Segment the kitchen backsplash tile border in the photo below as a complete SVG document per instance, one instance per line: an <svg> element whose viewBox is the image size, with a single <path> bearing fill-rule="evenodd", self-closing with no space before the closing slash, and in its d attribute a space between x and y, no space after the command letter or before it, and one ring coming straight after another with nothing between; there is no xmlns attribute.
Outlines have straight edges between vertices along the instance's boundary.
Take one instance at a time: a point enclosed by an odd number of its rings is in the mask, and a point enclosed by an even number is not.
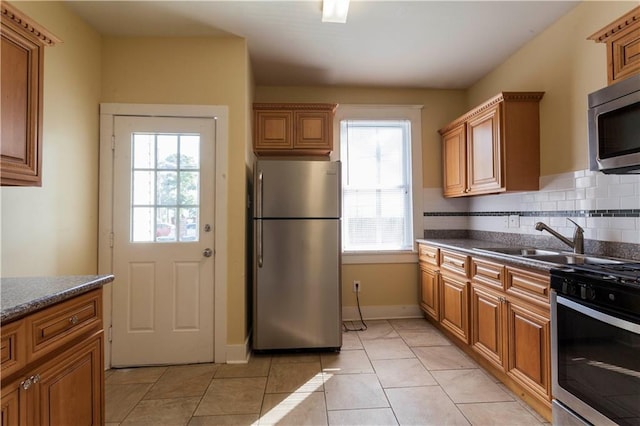
<svg viewBox="0 0 640 426"><path fill-rule="evenodd" d="M574 227L566 218L572 218L584 228L586 239L603 242L636 244L636 251L640 242L640 175L607 175L585 170L540 177L540 190L520 193L508 193L471 197L443 198L441 188L423 188L423 231L458 229L472 231L482 231L512 234L539 235L534 226L537 221L543 221L564 235L572 236Z"/></svg>

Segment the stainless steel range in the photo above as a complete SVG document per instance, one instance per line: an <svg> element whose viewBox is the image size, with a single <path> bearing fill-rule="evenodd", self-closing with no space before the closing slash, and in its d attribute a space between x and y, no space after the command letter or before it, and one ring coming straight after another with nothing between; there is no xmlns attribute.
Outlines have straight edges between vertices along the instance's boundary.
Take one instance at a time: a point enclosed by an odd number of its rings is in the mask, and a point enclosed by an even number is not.
<svg viewBox="0 0 640 426"><path fill-rule="evenodd" d="M579 425L583 424L604 425L640 425L640 263L612 263L573 265L569 268L551 270L552 365L553 425Z"/></svg>

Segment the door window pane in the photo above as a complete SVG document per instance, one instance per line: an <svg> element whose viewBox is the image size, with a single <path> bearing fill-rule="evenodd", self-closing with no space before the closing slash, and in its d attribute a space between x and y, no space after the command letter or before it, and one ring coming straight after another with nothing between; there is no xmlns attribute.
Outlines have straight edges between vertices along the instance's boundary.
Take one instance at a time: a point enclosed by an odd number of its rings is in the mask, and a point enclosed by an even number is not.
<svg viewBox="0 0 640 426"><path fill-rule="evenodd" d="M132 137L131 204L131 242L182 242L199 241L200 159L200 135L190 134L134 133Z"/></svg>

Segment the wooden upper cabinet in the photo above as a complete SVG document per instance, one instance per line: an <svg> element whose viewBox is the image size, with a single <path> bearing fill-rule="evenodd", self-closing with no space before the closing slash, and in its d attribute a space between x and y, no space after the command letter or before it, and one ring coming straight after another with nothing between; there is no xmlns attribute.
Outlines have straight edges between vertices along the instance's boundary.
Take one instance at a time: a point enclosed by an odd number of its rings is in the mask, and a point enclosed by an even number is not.
<svg viewBox="0 0 640 426"><path fill-rule="evenodd" d="M337 104L261 104L255 103L254 108L254 152L258 155L318 155L327 156L333 149L333 117Z"/></svg>
<svg viewBox="0 0 640 426"><path fill-rule="evenodd" d="M539 140L539 103L545 92L503 92L463 115L440 130L443 146L443 191L445 197L454 197L497 193L511 191L539 190L540 159Z"/></svg>
<svg viewBox="0 0 640 426"><path fill-rule="evenodd" d="M618 19L591 35L588 39L601 43L605 43L607 47L607 66L608 84L615 83L640 72L640 5Z"/></svg>
<svg viewBox="0 0 640 426"><path fill-rule="evenodd" d="M466 136L464 123L451 129L442 135L443 147L443 165L444 169L443 180L443 188L445 196L456 196L464 193L466 189Z"/></svg>
<svg viewBox="0 0 640 426"><path fill-rule="evenodd" d="M1 79L0 85L1 99L1 110L0 171L2 185L41 186L42 180L41 172L42 164L42 115L44 48L61 41L4 0L0 5L1 15L1 45L0 49Z"/></svg>

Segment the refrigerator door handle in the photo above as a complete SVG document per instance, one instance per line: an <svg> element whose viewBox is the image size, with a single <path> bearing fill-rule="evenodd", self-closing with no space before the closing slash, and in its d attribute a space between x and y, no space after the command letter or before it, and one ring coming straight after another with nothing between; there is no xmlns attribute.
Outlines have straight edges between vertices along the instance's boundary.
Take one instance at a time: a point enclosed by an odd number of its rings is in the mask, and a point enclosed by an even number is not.
<svg viewBox="0 0 640 426"><path fill-rule="evenodd" d="M263 226L262 222L263 206L263 174L261 170L258 174L258 179L257 198L256 202L257 216L258 217L257 224L257 258L258 267L262 269L263 263Z"/></svg>

